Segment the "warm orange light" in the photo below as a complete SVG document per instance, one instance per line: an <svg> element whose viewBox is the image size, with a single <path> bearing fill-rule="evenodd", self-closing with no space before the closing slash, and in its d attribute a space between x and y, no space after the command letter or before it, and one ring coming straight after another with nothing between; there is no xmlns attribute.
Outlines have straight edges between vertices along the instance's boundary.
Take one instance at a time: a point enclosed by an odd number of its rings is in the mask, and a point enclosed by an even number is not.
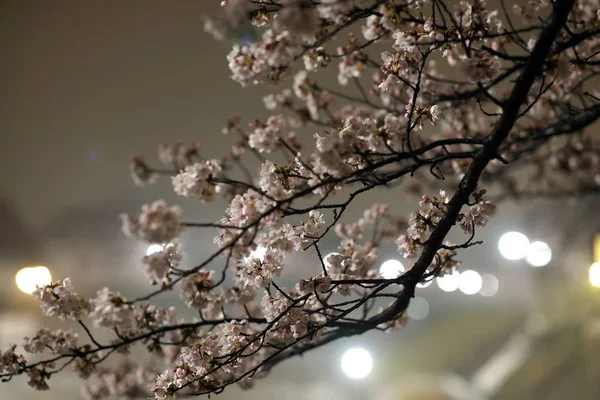
<svg viewBox="0 0 600 400"><path fill-rule="evenodd" d="M44 266L37 266L33 267L27 267L22 269L18 271L15 277L15 281L18 288L22 291L26 293L30 294L34 292L37 286L43 286L51 284L52 280L50 272L48 268Z"/></svg>

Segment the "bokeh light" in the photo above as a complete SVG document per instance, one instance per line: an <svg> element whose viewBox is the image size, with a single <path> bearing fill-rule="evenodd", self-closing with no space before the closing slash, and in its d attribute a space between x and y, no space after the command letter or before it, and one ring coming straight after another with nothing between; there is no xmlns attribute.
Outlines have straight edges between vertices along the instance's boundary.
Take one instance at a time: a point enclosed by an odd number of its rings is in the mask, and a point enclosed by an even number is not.
<svg viewBox="0 0 600 400"><path fill-rule="evenodd" d="M542 241L535 241L530 244L526 260L531 266L538 267L542 267L546 265L551 261L552 257L552 253L550 248L548 244Z"/></svg>
<svg viewBox="0 0 600 400"><path fill-rule="evenodd" d="M360 348L353 348L346 351L342 357L341 362L341 366L344 373L349 377L353 379L363 379L371 373L373 365L372 355L367 350Z"/></svg>
<svg viewBox="0 0 600 400"><path fill-rule="evenodd" d="M498 248L502 256L507 259L513 261L522 259L526 257L529 251L529 239L524 234L517 232L508 232L501 236L498 243Z"/></svg>
<svg viewBox="0 0 600 400"><path fill-rule="evenodd" d="M442 277L437 278L437 283L440 289L445 292L453 292L457 290L459 286L460 282L460 272L455 272L452 274L447 274Z"/></svg>
<svg viewBox="0 0 600 400"><path fill-rule="evenodd" d="M153 244L149 245L146 251L146 256L149 256L155 253L159 252L163 250L163 245L159 244Z"/></svg>
<svg viewBox="0 0 600 400"><path fill-rule="evenodd" d="M424 320L429 314L430 308L429 304L425 298L419 297L414 297L411 301L407 310L407 313L410 318L414 320Z"/></svg>
<svg viewBox="0 0 600 400"><path fill-rule="evenodd" d="M596 287L600 288L600 262L595 262L597 263L592 264L589 269L589 280L591 284L592 285Z"/></svg>
<svg viewBox="0 0 600 400"><path fill-rule="evenodd" d="M18 271L15 277L16 285L22 292L30 294L34 292L37 286L44 286L52 283L52 278L49 269L44 266L38 266L34 267L27 267Z"/></svg>
<svg viewBox="0 0 600 400"><path fill-rule="evenodd" d="M459 290L463 293L467 295L473 295L477 293L481 290L482 286L482 279L481 275L477 272L473 270L466 270L460 274Z"/></svg>
<svg viewBox="0 0 600 400"><path fill-rule="evenodd" d="M264 260L267 250L267 248L263 246L258 246L255 250L251 251L251 256L260 259L261 261Z"/></svg>
<svg viewBox="0 0 600 400"><path fill-rule="evenodd" d="M490 274L482 274L482 286L479 292L483 297L489 297L494 296L498 292L499 288L499 281L494 275Z"/></svg>
<svg viewBox="0 0 600 400"><path fill-rule="evenodd" d="M383 278L388 279L393 279L397 277L404 272L404 268L403 264L399 261L395 259L391 259L386 261L381 265L380 269L380 273Z"/></svg>
<svg viewBox="0 0 600 400"><path fill-rule="evenodd" d="M174 246L174 244L173 243L169 243L167 244L153 244L149 245L146 251L146 256L149 256L153 254L161 251L165 249L166 248Z"/></svg>

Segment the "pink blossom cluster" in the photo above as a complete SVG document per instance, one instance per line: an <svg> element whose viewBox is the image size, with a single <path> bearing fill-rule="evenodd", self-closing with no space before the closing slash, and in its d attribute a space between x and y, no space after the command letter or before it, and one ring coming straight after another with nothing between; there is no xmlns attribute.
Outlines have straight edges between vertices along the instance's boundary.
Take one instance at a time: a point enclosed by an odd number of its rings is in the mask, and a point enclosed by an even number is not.
<svg viewBox="0 0 600 400"><path fill-rule="evenodd" d="M434 230L439 222L444 216L447 210L447 205L450 199L444 191L440 191L439 197L435 197L423 196L419 204L421 209L417 212L411 213L408 223L407 234L399 237L396 241L398 247L398 251L406 258L414 257L428 238L428 233Z"/></svg>
<svg viewBox="0 0 600 400"><path fill-rule="evenodd" d="M182 298L185 300L187 306L193 308L202 308L206 303L210 301L210 291L215 285L213 278L214 271L199 271L185 277L181 282L179 286Z"/></svg>
<svg viewBox="0 0 600 400"><path fill-rule="evenodd" d="M269 247L263 257L252 255L239 262L236 267L234 279L237 285L243 289L247 288L256 289L262 288L268 285L274 278L279 277L283 269L283 254Z"/></svg>
<svg viewBox="0 0 600 400"><path fill-rule="evenodd" d="M11 344L8 348L0 353L0 374L9 374L11 375L25 372L29 379L27 384L36 390L48 390L49 388L47 381L50 375L48 374L47 369L55 368L55 363L51 362L43 362L36 366L25 369L26 361L24 357L15 353L17 345Z"/></svg>
<svg viewBox="0 0 600 400"><path fill-rule="evenodd" d="M326 293L330 290L332 283L332 278L329 276L318 276L307 280L302 280L297 284L295 289L301 294L305 295L317 292L322 293Z"/></svg>
<svg viewBox="0 0 600 400"><path fill-rule="evenodd" d="M278 166L270 161L266 161L262 164L258 183L261 190L271 197L277 200L283 200L291 196L294 192L295 185L297 180L293 178L289 179L289 175L293 172L293 167L289 167L287 168Z"/></svg>
<svg viewBox="0 0 600 400"><path fill-rule="evenodd" d="M78 348L77 341L79 336L71 330L60 330L52 331L47 328L39 328L37 331L35 336L31 338L25 336L23 347L24 350L29 353L40 353L48 350L54 354L67 354L71 353Z"/></svg>
<svg viewBox="0 0 600 400"><path fill-rule="evenodd" d="M156 285L158 282L169 283L170 279L169 273L171 269L177 267L180 263L182 259L182 254L180 246L177 244L168 244L159 251L153 253L142 258L142 264L144 272L146 273L152 285Z"/></svg>
<svg viewBox="0 0 600 400"><path fill-rule="evenodd" d="M219 186L211 179L216 177L221 170L218 160L206 160L185 167L184 170L172 178L172 183L176 194L187 197L194 197L205 203L213 201L219 191Z"/></svg>
<svg viewBox="0 0 600 400"><path fill-rule="evenodd" d="M256 243L266 249L269 248L284 254L288 254L294 251L298 251L303 247L303 242L301 238L297 233L299 229L282 220L269 226L271 229L260 231L256 238Z"/></svg>
<svg viewBox="0 0 600 400"><path fill-rule="evenodd" d="M389 240L397 237L400 232L406 228L406 222L404 218L399 218L391 215L388 204L379 204L375 203L372 207L365 210L362 217L355 222L351 223L338 223L335 227L335 232L340 238L347 239L362 239L367 233L367 231L371 226L373 230L373 236L382 239Z"/></svg>
<svg viewBox="0 0 600 400"><path fill-rule="evenodd" d="M183 347L172 368L165 371L156 378L156 382L152 390L156 399L169 399L183 387L192 384L191 390L199 390L209 388L225 380L253 363L255 358L261 357L265 351L260 349L259 344L248 341L255 329L246 321L242 320L229 322L220 326L217 330L201 333L197 342L191 345ZM221 360L224 360L233 354L237 354L236 361L232 364L222 364Z"/></svg>
<svg viewBox="0 0 600 400"><path fill-rule="evenodd" d="M350 80L360 78L363 72L366 68L366 56L361 50L351 50L358 47L358 40L354 34L350 33L349 45L345 47L339 47L337 50L338 55L341 56L342 60L339 64L338 77L338 83L343 86L347 86Z"/></svg>
<svg viewBox="0 0 600 400"><path fill-rule="evenodd" d="M0 352L0 373L19 373L21 366L25 361L23 356L15 353L17 346L16 344L11 344L8 348Z"/></svg>
<svg viewBox="0 0 600 400"><path fill-rule="evenodd" d="M280 147L280 141L282 138L282 130L286 124L284 117L281 115L276 115L269 117L265 123L256 122L254 131L248 136L248 143L250 147L257 150L261 153L265 152L268 153L275 151Z"/></svg>
<svg viewBox="0 0 600 400"><path fill-rule="evenodd" d="M234 46L232 50L227 56L229 67L232 73L232 79L238 82L244 87L261 83L270 82L276 82L280 80L284 74L288 65L297 57L301 54L302 47L295 37L287 31L277 33L269 28L263 35L262 40L259 42Z"/></svg>
<svg viewBox="0 0 600 400"><path fill-rule="evenodd" d="M377 277L378 271L373 269L379 257L379 249L369 242L363 245L358 244L352 239L343 239L338 248L338 252L329 255L324 261L329 276L335 280L347 280L367 278ZM340 284L335 287L334 291L342 295L350 295L354 286L350 284Z"/></svg>
<svg viewBox="0 0 600 400"><path fill-rule="evenodd" d="M198 161L200 146L199 142L195 141L191 145L187 146L181 142L171 143L163 143L158 146L158 156L162 163L167 166L173 166L178 169L181 169L186 166Z"/></svg>
<svg viewBox="0 0 600 400"><path fill-rule="evenodd" d="M163 244L172 242L180 236L184 230L184 226L180 223L181 209L177 206L168 207L163 200L158 200L149 205L142 206L142 211L138 218L124 213L120 215L123 224L122 229L126 236L135 237L141 240L151 243Z"/></svg>
<svg viewBox="0 0 600 400"><path fill-rule="evenodd" d="M159 179L159 175L150 168L145 162L141 156L137 155L132 158L130 164L130 174L135 184L139 186L144 186L149 185L154 183Z"/></svg>
<svg viewBox="0 0 600 400"><path fill-rule="evenodd" d="M292 338L298 339L304 336L307 332L310 319L308 314L299 306L294 304L291 300L292 296L282 294L284 293L278 291L275 295L271 296L266 294L261 301L262 311L267 321L273 323L273 327L269 333L269 337L277 341L284 343L288 341Z"/></svg>
<svg viewBox="0 0 600 400"><path fill-rule="evenodd" d="M40 300L44 314L48 316L56 316L63 321L68 319L76 320L88 314L91 309L91 305L88 299L81 296L75 292L70 277L63 280L46 286L38 287L33 293L34 297Z"/></svg>
<svg viewBox="0 0 600 400"><path fill-rule="evenodd" d="M473 234L476 227L485 227L490 217L494 212L496 207L489 201L485 201L480 199L474 204L470 206L468 212L459 216L460 225L464 232L469 234Z"/></svg>
<svg viewBox="0 0 600 400"><path fill-rule="evenodd" d="M292 90L288 88L278 93L271 93L263 97L263 102L266 109L271 110L282 109L291 106L292 102ZM229 133L230 129L224 130L224 133Z"/></svg>
<svg viewBox="0 0 600 400"><path fill-rule="evenodd" d="M297 98L305 102L306 108L311 119L314 120L319 120L319 112L322 110L326 110L333 100L332 96L328 94L328 92L324 90L319 90L314 80L310 79L307 70L301 70L294 76L293 87L293 91Z"/></svg>
<svg viewBox="0 0 600 400"><path fill-rule="evenodd" d="M95 327L105 327L109 328L118 327L128 331L134 327L134 307L127 303L126 299L121 296L118 292L114 292L105 287L97 292L96 298L92 300L93 309L88 316L93 319Z"/></svg>
<svg viewBox="0 0 600 400"><path fill-rule="evenodd" d="M318 47L311 50L303 56L304 67L307 72L316 72L320 68L326 68L329 64L332 58L326 54L324 47ZM298 73L302 73L305 71L301 71Z"/></svg>

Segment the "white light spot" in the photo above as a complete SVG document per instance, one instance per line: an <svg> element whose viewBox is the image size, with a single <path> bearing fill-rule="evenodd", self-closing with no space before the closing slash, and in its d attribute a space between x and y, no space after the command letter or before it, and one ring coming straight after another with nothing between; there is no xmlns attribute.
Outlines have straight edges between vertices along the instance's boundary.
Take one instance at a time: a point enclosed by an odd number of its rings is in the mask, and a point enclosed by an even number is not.
<svg viewBox="0 0 600 400"><path fill-rule="evenodd" d="M460 279L459 288L461 292L467 295L473 295L479 292L482 287L482 278L478 272L472 270L468 270L460 273Z"/></svg>
<svg viewBox="0 0 600 400"><path fill-rule="evenodd" d="M39 266L35 267L30 267L24 268L18 271L15 277L16 284L19 289L24 292L29 294L33 293L38 286L45 286L51 284L52 280L50 272L45 266Z"/></svg>
<svg viewBox="0 0 600 400"><path fill-rule="evenodd" d="M482 274L482 287L478 293L485 297L489 297L494 296L498 292L499 288L499 281L494 275L490 274Z"/></svg>
<svg viewBox="0 0 600 400"><path fill-rule="evenodd" d="M399 261L395 259L391 259L386 261L381 265L380 269L380 273L383 278L388 279L392 279L396 278L404 272L404 268L403 264Z"/></svg>
<svg viewBox="0 0 600 400"><path fill-rule="evenodd" d="M412 299L407 310L407 313L410 318L414 320L424 320L429 314L430 307L428 301L421 297L416 297Z"/></svg>
<svg viewBox="0 0 600 400"><path fill-rule="evenodd" d="M600 288L600 262L595 262L597 263L592 264L589 269L589 280L592 285L596 287Z"/></svg>
<svg viewBox="0 0 600 400"><path fill-rule="evenodd" d="M544 242L540 241L535 241L530 244L528 253L526 257L526 261L531 265L535 267L542 267L546 265L551 261L552 257L552 253L550 248L548 244Z"/></svg>
<svg viewBox="0 0 600 400"><path fill-rule="evenodd" d="M371 355L367 350L360 348L353 348L346 351L342 357L341 362L341 366L344 373L349 377L353 379L363 379L371 373L373 365L373 361Z"/></svg>
<svg viewBox="0 0 600 400"><path fill-rule="evenodd" d="M452 274L447 274L442 277L437 278L437 283L440 289L445 292L453 292L457 290L459 286L460 282L460 272L455 272Z"/></svg>
<svg viewBox="0 0 600 400"><path fill-rule="evenodd" d="M149 256L156 253L164 250L165 248L174 246L173 245L173 243L169 243L165 245L161 244L153 244L149 245L146 251L146 256Z"/></svg>
<svg viewBox="0 0 600 400"><path fill-rule="evenodd" d="M255 250L251 251L251 253L250 255L259 259L262 261L263 261L267 251L267 248L262 246L258 246Z"/></svg>
<svg viewBox="0 0 600 400"><path fill-rule="evenodd" d="M163 250L163 245L157 244L150 244L152 245L148 246L146 253L146 256L149 256L155 253L159 252Z"/></svg>
<svg viewBox="0 0 600 400"><path fill-rule="evenodd" d="M502 235L498 243L498 248L502 256L507 259L513 261L522 259L526 257L529 251L529 240L524 234L517 232L509 232Z"/></svg>
<svg viewBox="0 0 600 400"><path fill-rule="evenodd" d="M149 256L155 253L159 252L163 250L163 245L157 244L150 244L152 245L148 246L146 253L147 256Z"/></svg>

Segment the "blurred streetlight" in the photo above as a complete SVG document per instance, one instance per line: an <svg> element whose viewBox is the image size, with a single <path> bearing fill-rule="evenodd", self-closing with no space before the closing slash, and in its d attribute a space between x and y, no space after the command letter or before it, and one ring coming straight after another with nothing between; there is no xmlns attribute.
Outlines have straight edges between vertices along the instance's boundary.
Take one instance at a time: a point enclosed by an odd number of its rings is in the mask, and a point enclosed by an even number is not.
<svg viewBox="0 0 600 400"><path fill-rule="evenodd" d="M386 261L381 265L380 269L380 273L383 278L388 279L392 279L397 278L400 274L404 272L404 268L403 264L399 261L395 259L391 259Z"/></svg>
<svg viewBox="0 0 600 400"><path fill-rule="evenodd" d="M550 248L548 244L542 241L535 241L530 244L526 260L531 266L536 267L542 267L546 265L551 261L552 257L552 253Z"/></svg>
<svg viewBox="0 0 600 400"><path fill-rule="evenodd" d="M482 286L482 279L481 275L477 272L473 270L466 270L460 274L459 290L463 293L467 295L473 295L477 293L481 290Z"/></svg>
<svg viewBox="0 0 600 400"><path fill-rule="evenodd" d="M600 262L596 262L590 266L589 271L589 280L592 286L600 288Z"/></svg>
<svg viewBox="0 0 600 400"><path fill-rule="evenodd" d="M146 256L149 256L155 253L162 251L164 248L164 246L159 244L153 244L149 245L146 252Z"/></svg>
<svg viewBox="0 0 600 400"><path fill-rule="evenodd" d="M457 290L459 286L460 282L460 273L457 271L452 274L447 274L442 277L437 278L437 283L440 289L445 292L452 292Z"/></svg>
<svg viewBox="0 0 600 400"><path fill-rule="evenodd" d="M410 318L414 320L424 320L429 315L430 307L428 301L421 297L415 297L410 303L408 308L407 313Z"/></svg>
<svg viewBox="0 0 600 400"><path fill-rule="evenodd" d="M15 277L15 281L18 288L23 292L29 294L33 293L36 290L37 286L45 286L51 284L52 280L50 272L46 266L37 266L35 267L27 267L18 271Z"/></svg>
<svg viewBox="0 0 600 400"><path fill-rule="evenodd" d="M158 252L162 251L167 248L174 246L174 244L172 243L169 243L165 244L153 244L149 245L146 251L146 256L149 256Z"/></svg>
<svg viewBox="0 0 600 400"><path fill-rule="evenodd" d="M502 256L507 259L513 261L522 259L528 256L529 248L529 239L524 234L517 232L508 232L500 237L498 244L498 248Z"/></svg>
<svg viewBox="0 0 600 400"><path fill-rule="evenodd" d="M360 348L353 348L346 351L342 357L341 362L341 366L344 373L349 377L353 379L363 379L371 373L373 364L372 356L367 350Z"/></svg>
<svg viewBox="0 0 600 400"><path fill-rule="evenodd" d="M267 248L263 246L258 246L256 249L251 252L251 256L255 257L263 261L267 251Z"/></svg>
<svg viewBox="0 0 600 400"><path fill-rule="evenodd" d="M498 292L499 288L499 281L494 275L490 274L482 274L482 286L479 292L479 294L485 297L489 297L493 296Z"/></svg>

